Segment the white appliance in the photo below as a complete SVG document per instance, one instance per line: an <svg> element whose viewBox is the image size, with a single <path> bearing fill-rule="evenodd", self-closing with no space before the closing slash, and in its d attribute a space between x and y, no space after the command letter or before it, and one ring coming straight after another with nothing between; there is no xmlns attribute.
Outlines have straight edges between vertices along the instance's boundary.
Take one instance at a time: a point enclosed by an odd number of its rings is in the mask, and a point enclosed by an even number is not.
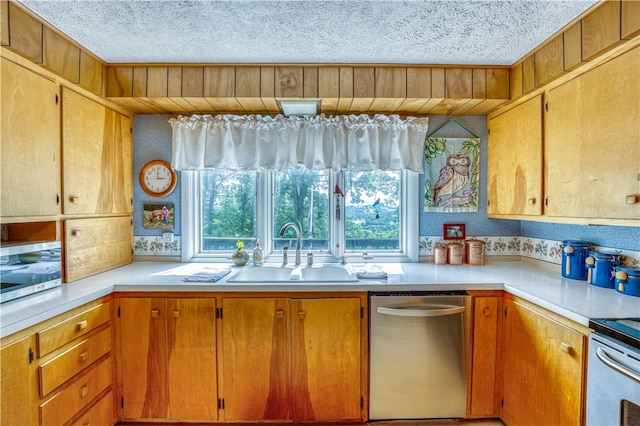
<svg viewBox="0 0 640 426"><path fill-rule="evenodd" d="M586 426L640 426L640 319L634 319L602 320L592 320L589 326L596 331L591 333L589 339L587 387Z"/></svg>

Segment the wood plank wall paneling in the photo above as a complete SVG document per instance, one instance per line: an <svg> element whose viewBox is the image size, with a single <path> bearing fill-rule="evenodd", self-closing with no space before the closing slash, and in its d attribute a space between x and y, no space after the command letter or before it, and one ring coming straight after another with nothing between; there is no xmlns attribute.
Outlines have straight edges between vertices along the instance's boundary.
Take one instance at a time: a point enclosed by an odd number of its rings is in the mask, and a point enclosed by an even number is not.
<svg viewBox="0 0 640 426"><path fill-rule="evenodd" d="M640 34L640 1L634 0L622 1L622 7L621 11L622 15L621 26L621 39L630 39Z"/></svg>
<svg viewBox="0 0 640 426"><path fill-rule="evenodd" d="M9 48L19 53L23 56L35 63L41 64L43 52L42 50L43 24L30 15L20 7L17 6L15 2L10 2L8 10L9 14Z"/></svg>
<svg viewBox="0 0 640 426"><path fill-rule="evenodd" d="M581 22L578 22L573 25L563 32L563 47L564 67L564 71L569 71L584 63L582 60L582 44L581 35L582 31Z"/></svg>
<svg viewBox="0 0 640 426"><path fill-rule="evenodd" d="M99 95L103 94L104 71L105 65L94 58L94 57L81 50L80 53L80 66L79 85L83 88L94 94Z"/></svg>
<svg viewBox="0 0 640 426"><path fill-rule="evenodd" d="M564 43L563 36L561 33L535 53L534 58L534 62L536 81L536 86L546 84L554 78L562 74L564 70Z"/></svg>
<svg viewBox="0 0 640 426"><path fill-rule="evenodd" d="M272 113L278 111L276 98L323 98L322 111L326 113L368 113L373 112L417 114L484 114L508 100L523 96L640 34L640 2L631 0L605 0L519 61L509 67L411 66L377 66L331 65L309 66L275 65L253 66L142 65L138 66L108 65L51 27L18 3L0 0L0 44L99 96L105 96L136 113L162 112L167 113L230 112Z"/></svg>
<svg viewBox="0 0 640 426"><path fill-rule="evenodd" d="M10 45L9 30L9 2L6 0L0 0L0 46L6 46Z"/></svg>
<svg viewBox="0 0 640 426"><path fill-rule="evenodd" d="M80 71L80 49L65 38L47 27L44 27L43 42L43 66L73 83L79 83Z"/></svg>
<svg viewBox="0 0 640 426"><path fill-rule="evenodd" d="M621 39L621 1L606 1L582 20L582 56L583 60L591 60L597 55L610 48L615 46Z"/></svg>

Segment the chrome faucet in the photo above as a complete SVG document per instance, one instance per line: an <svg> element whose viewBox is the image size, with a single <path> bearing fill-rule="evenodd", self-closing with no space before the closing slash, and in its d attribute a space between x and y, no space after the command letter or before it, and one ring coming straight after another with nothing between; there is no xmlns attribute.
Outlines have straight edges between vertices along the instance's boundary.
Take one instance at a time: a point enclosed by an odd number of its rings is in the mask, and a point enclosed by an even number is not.
<svg viewBox="0 0 640 426"><path fill-rule="evenodd" d="M301 265L301 256L300 252L301 248L301 233L299 225L293 222L288 222L281 228L279 233L280 237L284 236L285 231L292 226L296 233L296 242L295 263L296 267Z"/></svg>

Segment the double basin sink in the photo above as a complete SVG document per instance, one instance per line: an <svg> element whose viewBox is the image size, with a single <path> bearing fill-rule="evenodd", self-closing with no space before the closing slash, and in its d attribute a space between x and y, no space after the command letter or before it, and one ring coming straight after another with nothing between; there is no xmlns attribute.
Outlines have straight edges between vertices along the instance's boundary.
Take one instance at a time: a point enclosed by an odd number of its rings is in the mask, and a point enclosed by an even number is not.
<svg viewBox="0 0 640 426"><path fill-rule="evenodd" d="M250 265L243 268L226 281L230 283L281 283L285 282L292 283L301 282L310 283L329 282L333 283L352 282L357 282L359 281L355 273L348 266L338 265L324 265L313 267L306 266L292 267L284 267L276 265L268 265L258 266Z"/></svg>

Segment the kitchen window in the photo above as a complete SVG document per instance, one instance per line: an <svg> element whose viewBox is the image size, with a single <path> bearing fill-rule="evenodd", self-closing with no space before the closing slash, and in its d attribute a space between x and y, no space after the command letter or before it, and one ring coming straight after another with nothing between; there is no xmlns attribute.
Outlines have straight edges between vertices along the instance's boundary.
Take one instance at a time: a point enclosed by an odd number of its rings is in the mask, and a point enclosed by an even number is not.
<svg viewBox="0 0 640 426"><path fill-rule="evenodd" d="M295 232L290 229L281 237L278 232L286 222L300 222L302 247L303 251L312 251L318 262L334 262L344 256L348 262L371 261L418 261L418 174L410 171L343 171L296 169L276 171L236 171L216 169L201 171L185 171L181 172L182 192L182 261L227 262L237 241L243 241L249 252L255 245L255 240L259 239L269 262L280 262L283 246L295 247Z"/></svg>

